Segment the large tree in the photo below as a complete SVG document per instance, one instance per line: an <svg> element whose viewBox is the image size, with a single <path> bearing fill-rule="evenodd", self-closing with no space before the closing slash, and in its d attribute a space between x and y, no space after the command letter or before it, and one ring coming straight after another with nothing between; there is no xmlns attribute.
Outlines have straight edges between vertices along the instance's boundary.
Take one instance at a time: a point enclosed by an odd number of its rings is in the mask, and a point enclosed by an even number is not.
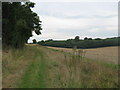
<svg viewBox="0 0 120 90"><path fill-rule="evenodd" d="M7 47L9 46L17 48L23 47L25 43L29 38L30 37L32 36L32 33L34 30L37 35L41 34L40 30L42 30L41 26L41 22L38 15L30 9L34 7L35 3L29 2L24 3L18 2L9 3L11 2L5 2L3 3L2 4L2 31L3 29L2 35L3 43L3 47Z"/></svg>

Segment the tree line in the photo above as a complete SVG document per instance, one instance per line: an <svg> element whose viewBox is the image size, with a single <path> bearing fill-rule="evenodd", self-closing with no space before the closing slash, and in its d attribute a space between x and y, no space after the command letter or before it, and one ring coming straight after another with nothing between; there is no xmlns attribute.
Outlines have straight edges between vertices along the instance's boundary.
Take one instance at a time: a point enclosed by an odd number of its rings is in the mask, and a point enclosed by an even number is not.
<svg viewBox="0 0 120 90"><path fill-rule="evenodd" d="M2 5L2 40L3 48L9 47L20 48L24 47L25 43L27 43L28 40L32 35L33 30L37 35L41 34L40 30L42 30L41 26L41 22L38 15L30 9L34 7L35 3L31 2L3 2Z"/></svg>
<svg viewBox="0 0 120 90"><path fill-rule="evenodd" d="M91 48L107 47L110 46L120 46L119 41L120 41L120 37L106 38L107 39L96 38L94 39L85 37L84 39L79 39L79 36L76 36L74 39L70 39L61 41L57 41L50 39L45 41L43 40L38 42L39 45L47 46L58 47L67 48L71 48L75 47L84 49Z"/></svg>

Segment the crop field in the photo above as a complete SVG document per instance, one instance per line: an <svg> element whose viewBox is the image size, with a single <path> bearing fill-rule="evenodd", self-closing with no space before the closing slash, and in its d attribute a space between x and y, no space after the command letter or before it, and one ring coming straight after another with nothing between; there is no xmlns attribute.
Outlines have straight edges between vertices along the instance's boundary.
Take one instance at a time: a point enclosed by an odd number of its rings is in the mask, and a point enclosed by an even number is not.
<svg viewBox="0 0 120 90"><path fill-rule="evenodd" d="M70 53L68 53L68 51L71 52L71 50L69 49L61 49L46 47L38 45L26 45L26 47L25 48L16 50L11 48L3 51L2 63L3 73L2 87L5 88L117 88L118 86L118 66L115 64L110 64L102 62L102 63L97 61L97 60L87 58L77 55L73 55ZM89 49L87 52L91 53L90 52ZM93 49L90 50L93 51L95 50ZM110 49L105 48L108 50ZM101 47L100 51L102 49ZM91 52L92 55L93 52Z"/></svg>
<svg viewBox="0 0 120 90"><path fill-rule="evenodd" d="M118 48L120 48L120 47L103 47L105 48L101 48L89 49L83 49L85 52L85 57L88 58L97 60L110 63L118 64ZM63 48L51 47L47 47L49 48L59 50L70 53L73 53L73 49Z"/></svg>

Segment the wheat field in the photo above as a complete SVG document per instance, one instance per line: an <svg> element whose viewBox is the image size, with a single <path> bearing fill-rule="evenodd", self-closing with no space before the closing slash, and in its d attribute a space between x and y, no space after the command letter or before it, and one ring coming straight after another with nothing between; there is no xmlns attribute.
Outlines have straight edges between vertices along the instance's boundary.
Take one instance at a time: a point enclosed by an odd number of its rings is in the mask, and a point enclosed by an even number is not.
<svg viewBox="0 0 120 90"><path fill-rule="evenodd" d="M93 60L98 60L111 63L118 64L118 48L120 47L115 46L117 47L105 47L101 48L87 49L82 49L86 51L85 56L86 58L95 59ZM59 50L70 53L73 53L73 50L68 48L63 48L51 47L47 47L49 48Z"/></svg>

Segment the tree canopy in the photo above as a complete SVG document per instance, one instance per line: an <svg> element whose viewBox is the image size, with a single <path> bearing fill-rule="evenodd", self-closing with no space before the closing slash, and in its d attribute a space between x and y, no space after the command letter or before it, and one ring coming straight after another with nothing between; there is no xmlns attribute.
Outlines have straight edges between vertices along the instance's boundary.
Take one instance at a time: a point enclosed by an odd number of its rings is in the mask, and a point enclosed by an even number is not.
<svg viewBox="0 0 120 90"><path fill-rule="evenodd" d="M87 48L97 48L101 47L116 46L120 46L119 42L120 40L120 38L119 37L109 38L104 39L96 38L94 39L86 37L85 36L84 40L80 39L79 40L77 35L75 38L76 39L70 39L62 41L54 41L56 40L49 41L47 40L43 42L44 41L39 41L38 44L46 46L58 47L67 48L73 48L74 47L86 49Z"/></svg>
<svg viewBox="0 0 120 90"><path fill-rule="evenodd" d="M20 2L12 2L14 3L7 2L3 2L2 5L2 28L3 32L2 30L3 47L7 47L9 46L17 48L20 48L24 46L24 45L27 41L32 35L33 30L37 35L40 35L41 34L40 30L42 30L41 26L41 22L38 15L30 9L34 7L35 3L29 2L22 3Z"/></svg>
<svg viewBox="0 0 120 90"><path fill-rule="evenodd" d="M33 39L33 44L36 44L37 43L36 39Z"/></svg>
<svg viewBox="0 0 120 90"><path fill-rule="evenodd" d="M79 36L76 36L74 40L77 42L78 40L79 42Z"/></svg>

